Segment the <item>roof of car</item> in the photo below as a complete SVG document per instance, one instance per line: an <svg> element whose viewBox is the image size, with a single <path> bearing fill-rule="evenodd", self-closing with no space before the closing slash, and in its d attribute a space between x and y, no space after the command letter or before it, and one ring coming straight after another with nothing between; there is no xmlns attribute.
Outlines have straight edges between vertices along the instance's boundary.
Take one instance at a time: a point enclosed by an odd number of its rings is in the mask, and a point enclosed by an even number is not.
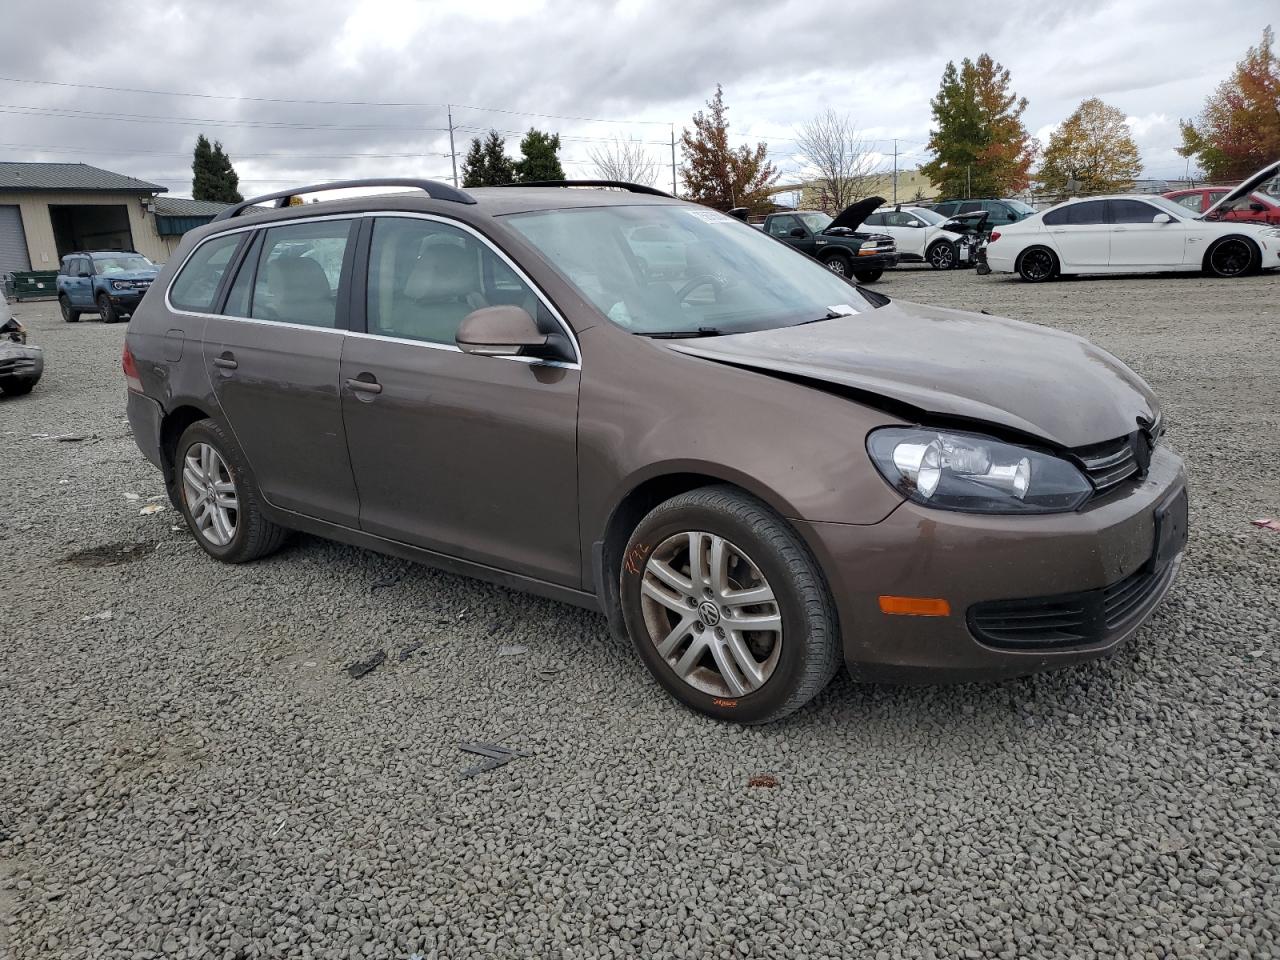
<svg viewBox="0 0 1280 960"><path fill-rule="evenodd" d="M74 251L63 256L64 260L70 257L87 256L91 257L100 256L118 256L122 254L128 255L141 256L137 251L115 249L117 250L104 249L100 250L88 250Z"/></svg>

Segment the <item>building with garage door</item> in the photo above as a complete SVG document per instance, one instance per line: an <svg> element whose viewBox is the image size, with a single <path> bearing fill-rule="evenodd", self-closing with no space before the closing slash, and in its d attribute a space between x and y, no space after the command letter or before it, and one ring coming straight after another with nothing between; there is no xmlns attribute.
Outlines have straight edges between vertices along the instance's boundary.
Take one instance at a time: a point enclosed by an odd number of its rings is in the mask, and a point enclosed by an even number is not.
<svg viewBox="0 0 1280 960"><path fill-rule="evenodd" d="M132 249L159 263L167 259L170 247L160 235L156 214L157 195L165 192L165 187L79 163L0 162L0 275L25 270L56 270L63 255L76 250Z"/></svg>
<svg viewBox="0 0 1280 960"><path fill-rule="evenodd" d="M230 205L212 201L203 201L174 197L156 197L154 215L156 231L167 250L167 255L172 255L186 232L208 223Z"/></svg>

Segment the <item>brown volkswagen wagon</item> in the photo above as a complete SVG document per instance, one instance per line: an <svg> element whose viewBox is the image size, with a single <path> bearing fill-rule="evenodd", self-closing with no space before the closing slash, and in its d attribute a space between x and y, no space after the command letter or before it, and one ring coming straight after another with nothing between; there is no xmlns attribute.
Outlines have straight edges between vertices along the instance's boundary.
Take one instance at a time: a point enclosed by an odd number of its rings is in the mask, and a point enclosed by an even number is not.
<svg viewBox="0 0 1280 960"><path fill-rule="evenodd" d="M433 181L383 180L301 187L404 186L411 192L286 207L287 194L247 201L187 236L133 317L123 358L133 432L201 546L219 561L247 562L278 548L287 530L302 530L602 611L668 692L704 714L751 723L776 719L802 706L826 686L842 659L857 680L974 679L1015 675L1100 657L1131 636L1168 591L1186 540L1187 501L1181 460L1162 443L1159 406L1145 383L1120 361L1077 336L1020 322L900 301L857 287L738 219L639 186L594 182L585 190L554 184L461 191Z"/></svg>

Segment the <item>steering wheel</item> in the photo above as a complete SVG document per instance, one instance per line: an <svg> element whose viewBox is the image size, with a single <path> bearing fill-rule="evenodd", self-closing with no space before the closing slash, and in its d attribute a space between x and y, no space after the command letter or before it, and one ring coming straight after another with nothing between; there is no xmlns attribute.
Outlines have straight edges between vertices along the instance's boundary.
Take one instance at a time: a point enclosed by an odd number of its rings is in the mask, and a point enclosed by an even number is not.
<svg viewBox="0 0 1280 960"><path fill-rule="evenodd" d="M676 293L677 300L683 303L692 291L704 285L711 285L717 294L727 285L725 281L719 277L708 274L696 276L685 283Z"/></svg>

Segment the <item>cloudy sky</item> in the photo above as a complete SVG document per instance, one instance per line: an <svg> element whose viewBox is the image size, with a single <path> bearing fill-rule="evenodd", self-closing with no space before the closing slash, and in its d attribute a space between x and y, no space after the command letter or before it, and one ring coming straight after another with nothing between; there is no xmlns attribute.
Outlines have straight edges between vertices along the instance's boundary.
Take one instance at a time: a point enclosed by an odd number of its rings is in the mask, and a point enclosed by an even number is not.
<svg viewBox="0 0 1280 960"><path fill-rule="evenodd" d="M509 153L530 124L562 134L564 166L571 176L593 175L589 151L615 135L644 141L664 168L658 183L670 185L670 138L722 83L735 142L764 140L784 175L798 171L793 141L796 126L827 107L849 114L887 158L897 137L904 167L926 160L931 99L946 61L987 52L1011 70L1015 90L1030 101L1024 121L1042 140L1083 98L1096 95L1126 111L1150 177L1181 177L1186 162L1175 154L1179 117L1191 117L1271 20L1280 21L1274 0L1234 0L1209 19L1203 4L1177 0L1075 0L1066 4L1029 4L1015 0L891 4L802 0L620 0L474 0L468 3L403 0L222 0L218 4L154 0L113 5L96 21L91 6L54 28L47 2L4 0L0 19L0 160L77 160L163 184L174 194L190 195L190 152L199 131L222 141L235 162L246 196L309 181L364 175L451 175L446 105L451 103L460 159L470 137L494 127L510 135Z"/></svg>

